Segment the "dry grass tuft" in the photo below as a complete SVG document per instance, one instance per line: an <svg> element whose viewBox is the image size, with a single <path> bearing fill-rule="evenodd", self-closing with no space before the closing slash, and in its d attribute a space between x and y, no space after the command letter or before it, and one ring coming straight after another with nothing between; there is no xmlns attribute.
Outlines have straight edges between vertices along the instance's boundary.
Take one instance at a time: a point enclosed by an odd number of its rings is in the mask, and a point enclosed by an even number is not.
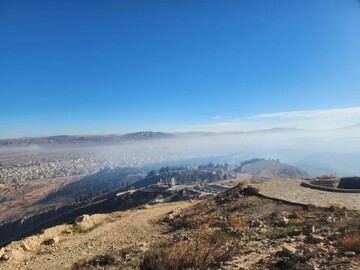
<svg viewBox="0 0 360 270"><path fill-rule="evenodd" d="M344 251L353 251L359 253L360 253L360 234L356 234L354 235L350 235L345 237L344 239L340 240L340 248Z"/></svg>
<svg viewBox="0 0 360 270"><path fill-rule="evenodd" d="M298 212L293 212L289 217L293 219L301 220L305 220L305 218Z"/></svg>
<svg viewBox="0 0 360 270"><path fill-rule="evenodd" d="M99 267L106 266L116 265L116 259L113 255L107 254L103 255L99 255L89 260L84 259L80 259L72 265L72 270L82 270L91 269L95 267Z"/></svg>
<svg viewBox="0 0 360 270"><path fill-rule="evenodd" d="M248 187L250 185L251 181L249 180L245 180L239 183L239 187L243 189Z"/></svg>
<svg viewBox="0 0 360 270"><path fill-rule="evenodd" d="M205 270L210 268L219 267L221 262L228 260L231 256L232 252L236 249L236 242L231 242L228 235L218 230L209 233L202 230L197 230L190 238L188 241L181 241L172 245L153 248L146 252L143 260L139 269L146 270L170 270L193 269Z"/></svg>
<svg viewBox="0 0 360 270"><path fill-rule="evenodd" d="M227 220L230 227L237 229L244 227L244 223L241 218L234 214L230 214L227 216Z"/></svg>

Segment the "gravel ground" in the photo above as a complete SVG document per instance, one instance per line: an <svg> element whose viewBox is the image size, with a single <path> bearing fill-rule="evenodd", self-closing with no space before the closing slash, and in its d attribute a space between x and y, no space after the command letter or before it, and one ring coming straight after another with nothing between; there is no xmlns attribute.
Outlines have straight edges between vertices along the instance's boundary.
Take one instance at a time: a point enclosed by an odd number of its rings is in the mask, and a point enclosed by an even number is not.
<svg viewBox="0 0 360 270"><path fill-rule="evenodd" d="M4 249L11 251L10 260L0 262L0 270L11 270L15 269L28 270L54 270L71 269L73 263L82 258L90 258L98 254L105 254L107 250L118 248L123 248L135 245L147 246L151 243L161 238L164 227L151 222L158 219L162 215L173 210L185 208L195 203L187 201L174 203L160 204L148 207L144 209L131 210L123 212L116 212L109 214L97 214L90 217L99 219L104 223L97 228L87 233L65 235L61 234L64 230L69 229L69 225L59 225L46 230L43 234L31 236L20 241L13 242ZM44 239L59 236L60 242L53 246L45 247L41 244ZM24 243L32 249L26 251L20 246ZM45 250L40 251L40 248L45 248Z"/></svg>
<svg viewBox="0 0 360 270"><path fill-rule="evenodd" d="M284 180L274 180L259 184L252 184L260 189L260 194L273 198L276 198L298 203L309 204L326 207L333 205L343 206L349 209L353 209L360 210L360 193L345 193L329 192L312 189L304 187L300 185L303 180L299 179L288 179Z"/></svg>

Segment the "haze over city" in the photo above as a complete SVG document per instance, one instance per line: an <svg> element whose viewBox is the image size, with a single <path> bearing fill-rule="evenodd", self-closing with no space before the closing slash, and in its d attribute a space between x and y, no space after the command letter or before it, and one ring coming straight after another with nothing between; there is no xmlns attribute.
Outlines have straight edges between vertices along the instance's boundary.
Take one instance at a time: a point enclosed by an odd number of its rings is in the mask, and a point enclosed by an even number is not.
<svg viewBox="0 0 360 270"><path fill-rule="evenodd" d="M360 0L170 0L76 0L0 0L0 269L41 270L131 269L142 270L236 270L360 270Z"/></svg>

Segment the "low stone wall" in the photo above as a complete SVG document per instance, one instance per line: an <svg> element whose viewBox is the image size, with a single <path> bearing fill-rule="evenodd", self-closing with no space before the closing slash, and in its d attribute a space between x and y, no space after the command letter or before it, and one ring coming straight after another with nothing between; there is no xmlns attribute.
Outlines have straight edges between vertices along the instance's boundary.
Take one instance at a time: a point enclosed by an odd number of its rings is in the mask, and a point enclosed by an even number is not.
<svg viewBox="0 0 360 270"><path fill-rule="evenodd" d="M360 193L360 189L347 189L331 187L318 185L314 184L310 181L311 182L303 182L302 181L301 186L305 187L319 190L324 191L332 192L349 193Z"/></svg>
<svg viewBox="0 0 360 270"><path fill-rule="evenodd" d="M333 188L337 188L340 180L339 178L335 179L319 180L309 180L310 184L318 186L328 187Z"/></svg>
<svg viewBox="0 0 360 270"><path fill-rule="evenodd" d="M338 188L345 189L360 189L360 177L343 177L345 178L341 178L339 183Z"/></svg>

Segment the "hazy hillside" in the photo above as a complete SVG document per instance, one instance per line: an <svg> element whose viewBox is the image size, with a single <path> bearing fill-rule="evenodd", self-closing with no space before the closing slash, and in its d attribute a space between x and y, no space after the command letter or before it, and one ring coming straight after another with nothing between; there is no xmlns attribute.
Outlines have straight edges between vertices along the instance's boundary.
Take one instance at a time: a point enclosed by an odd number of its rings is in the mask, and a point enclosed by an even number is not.
<svg viewBox="0 0 360 270"><path fill-rule="evenodd" d="M270 160L256 160L244 165L241 168L241 173L250 173L254 175L254 179L259 180L264 180L278 178L306 178L310 177L306 172L296 167L276 161Z"/></svg>
<svg viewBox="0 0 360 270"><path fill-rule="evenodd" d="M38 145L47 144L52 144L75 143L111 143L124 141L135 140L145 140L158 139L171 138L176 136L168 133L159 132L145 131L143 132L132 133L121 135L96 135L76 136L64 135L44 137L32 138L28 138L8 139L0 140L0 145L30 145L34 144Z"/></svg>

